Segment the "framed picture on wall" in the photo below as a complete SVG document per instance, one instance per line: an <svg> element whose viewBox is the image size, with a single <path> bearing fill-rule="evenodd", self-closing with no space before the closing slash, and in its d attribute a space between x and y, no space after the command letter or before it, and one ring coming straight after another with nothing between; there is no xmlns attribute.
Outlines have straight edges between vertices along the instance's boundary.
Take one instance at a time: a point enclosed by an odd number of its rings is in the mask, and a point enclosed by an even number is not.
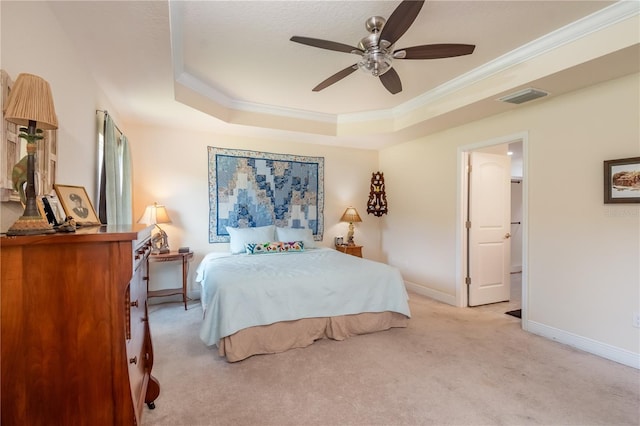
<svg viewBox="0 0 640 426"><path fill-rule="evenodd" d="M630 158L604 161L604 204L621 203L640 203L640 157L634 157Z"/></svg>
<svg viewBox="0 0 640 426"><path fill-rule="evenodd" d="M80 186L60 185L55 183L54 188L56 193L66 215L72 217L78 225L100 225L100 222L84 187Z"/></svg>

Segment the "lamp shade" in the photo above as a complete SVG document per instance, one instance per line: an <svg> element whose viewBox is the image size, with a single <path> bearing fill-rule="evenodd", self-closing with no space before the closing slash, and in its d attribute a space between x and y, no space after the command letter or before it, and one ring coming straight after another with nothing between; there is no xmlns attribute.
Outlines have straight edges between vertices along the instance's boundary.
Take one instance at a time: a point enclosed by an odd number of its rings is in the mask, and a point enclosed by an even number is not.
<svg viewBox="0 0 640 426"><path fill-rule="evenodd" d="M362 221L356 209L352 207L348 207L345 211L341 218L342 223L343 222L347 222L351 223L356 222L362 222Z"/></svg>
<svg viewBox="0 0 640 426"><path fill-rule="evenodd" d="M143 215L139 218L138 223L149 225L154 225L164 223L171 223L171 220L168 214L164 205L159 205L155 203L146 207Z"/></svg>
<svg viewBox="0 0 640 426"><path fill-rule="evenodd" d="M17 78L11 89L11 93L9 97L4 118L8 121L20 125L28 126L30 121L37 121L37 127L46 130L53 130L58 128L58 122L55 110L52 96L49 84L41 77L30 74L22 73Z"/></svg>

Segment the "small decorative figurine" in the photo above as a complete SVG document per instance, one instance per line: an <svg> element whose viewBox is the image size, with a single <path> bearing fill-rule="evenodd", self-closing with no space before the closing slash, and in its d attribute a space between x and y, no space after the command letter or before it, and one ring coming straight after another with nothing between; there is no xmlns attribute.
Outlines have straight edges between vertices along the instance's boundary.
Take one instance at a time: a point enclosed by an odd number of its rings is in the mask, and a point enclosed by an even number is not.
<svg viewBox="0 0 640 426"><path fill-rule="evenodd" d="M59 225L57 229L58 232L75 232L76 230L76 223L72 216L67 216L62 224Z"/></svg>

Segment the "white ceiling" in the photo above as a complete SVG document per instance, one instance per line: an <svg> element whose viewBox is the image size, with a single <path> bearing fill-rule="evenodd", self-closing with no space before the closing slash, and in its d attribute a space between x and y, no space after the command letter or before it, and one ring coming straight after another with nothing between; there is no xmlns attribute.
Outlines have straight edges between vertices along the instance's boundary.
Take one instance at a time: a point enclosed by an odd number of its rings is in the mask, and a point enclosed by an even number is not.
<svg viewBox="0 0 640 426"><path fill-rule="evenodd" d="M486 77L489 67L501 62L505 67L513 65L517 54L545 36L611 5L614 1L426 1L415 22L396 44L396 48L433 43L464 43L477 45L473 55L435 60L396 60L393 65L402 80L403 92L391 96L376 78L358 71L320 92L310 90L322 80L357 61L358 56L311 47L288 41L294 35L325 39L355 46L367 33L363 24L368 17L378 15L388 18L400 1L54 1L48 3L61 25L124 121L151 123L245 135L256 135L300 141L376 148L437 129L513 108L495 101L495 95L485 102L462 107L424 123L368 131L361 135L343 132L339 126L351 122L375 122L378 117L392 118L394 124L418 105L423 106L434 92L441 91L453 81ZM530 83L555 95L603 80L638 71L638 50L639 45L561 73L550 71L548 77ZM322 129L305 131L305 126L283 124L288 120L318 123ZM514 82L513 89L525 87L521 82Z"/></svg>

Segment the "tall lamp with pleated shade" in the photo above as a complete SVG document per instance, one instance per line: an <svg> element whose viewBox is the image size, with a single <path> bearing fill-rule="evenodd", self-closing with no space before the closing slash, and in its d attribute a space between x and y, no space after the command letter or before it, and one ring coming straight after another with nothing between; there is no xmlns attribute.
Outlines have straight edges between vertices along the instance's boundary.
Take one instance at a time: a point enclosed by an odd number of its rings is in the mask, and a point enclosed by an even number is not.
<svg viewBox="0 0 640 426"><path fill-rule="evenodd" d="M348 207L345 211L340 220L343 222L349 222L349 228L347 236L347 244L351 246L355 245L354 240L354 227L353 223L356 222L362 222L362 221L356 209L352 207Z"/></svg>
<svg viewBox="0 0 640 426"><path fill-rule="evenodd" d="M37 141L43 138L42 134L43 130L54 130L59 127L49 83L37 75L22 73L17 78L11 90L8 100L4 118L8 121L24 127L20 127L20 132L19 136L27 141L25 204L24 214L7 230L7 235L29 235L51 233L55 232L50 224L41 216L36 203L35 176L35 157L37 150ZM14 181L14 186L19 184Z"/></svg>
<svg viewBox="0 0 640 426"><path fill-rule="evenodd" d="M159 229L159 233L155 234L152 238L152 246L153 244L152 253L155 254L160 254L169 253L170 251L168 244L168 237L166 233L158 224L167 223L171 223L171 220L164 205L160 205L156 202L153 204L146 207L143 215L139 218L138 223L149 225L154 225Z"/></svg>

